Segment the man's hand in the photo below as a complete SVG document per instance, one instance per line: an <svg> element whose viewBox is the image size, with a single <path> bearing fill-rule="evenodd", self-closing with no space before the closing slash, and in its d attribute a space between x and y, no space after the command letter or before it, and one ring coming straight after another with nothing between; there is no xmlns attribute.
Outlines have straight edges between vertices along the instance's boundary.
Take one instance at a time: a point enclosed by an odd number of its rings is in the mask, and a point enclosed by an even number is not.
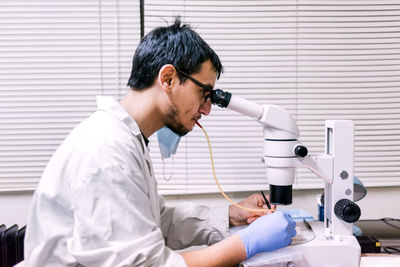
<svg viewBox="0 0 400 267"><path fill-rule="evenodd" d="M260 252L272 251L289 245L292 241L292 237L296 236L296 229L295 231L296 224L290 216L290 215L278 211L276 212L262 217L247 227L237 232L245 247L247 259Z"/></svg>
<svg viewBox="0 0 400 267"><path fill-rule="evenodd" d="M272 212L267 210L268 208L261 194L254 194L241 201L237 203L240 205L248 208L255 209L265 209L265 212L258 212L248 211L237 207L233 205L230 205L229 210L229 222L230 226L236 226L240 225L249 224L256 220L258 218L264 215L268 214ZM271 207L274 211L276 209L276 205L271 205Z"/></svg>

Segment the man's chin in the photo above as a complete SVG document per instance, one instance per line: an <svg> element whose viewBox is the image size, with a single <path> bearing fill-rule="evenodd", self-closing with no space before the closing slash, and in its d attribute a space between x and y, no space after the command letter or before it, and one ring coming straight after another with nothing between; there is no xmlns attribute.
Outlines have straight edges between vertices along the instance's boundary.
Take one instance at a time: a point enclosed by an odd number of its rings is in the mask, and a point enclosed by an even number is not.
<svg viewBox="0 0 400 267"><path fill-rule="evenodd" d="M166 126L171 130L178 135L182 137L183 136L184 136L190 131L194 128L192 126L192 129L188 129L182 125L178 125L178 126L167 124Z"/></svg>

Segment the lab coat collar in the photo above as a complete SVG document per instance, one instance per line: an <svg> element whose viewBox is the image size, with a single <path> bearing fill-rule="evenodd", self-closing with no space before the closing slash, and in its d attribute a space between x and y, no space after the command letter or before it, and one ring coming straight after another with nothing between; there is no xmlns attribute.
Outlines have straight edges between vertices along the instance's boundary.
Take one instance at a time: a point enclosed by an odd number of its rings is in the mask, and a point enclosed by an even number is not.
<svg viewBox="0 0 400 267"><path fill-rule="evenodd" d="M107 112L111 114L117 118L121 121L127 126L134 136L135 136L141 141L144 154L146 152L144 140L142 136L141 132L136 122L135 121L125 109L111 96L107 96L99 95L101 96L96 96L96 98L97 106L98 110L102 110Z"/></svg>

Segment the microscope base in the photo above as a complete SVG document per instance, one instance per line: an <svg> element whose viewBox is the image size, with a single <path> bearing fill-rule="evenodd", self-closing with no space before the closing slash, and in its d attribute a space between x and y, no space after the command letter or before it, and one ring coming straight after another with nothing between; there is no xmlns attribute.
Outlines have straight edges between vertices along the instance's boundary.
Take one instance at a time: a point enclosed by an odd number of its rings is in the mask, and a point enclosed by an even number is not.
<svg viewBox="0 0 400 267"><path fill-rule="evenodd" d="M361 249L354 235L348 235L337 237L334 239L326 239L324 236L324 227L323 222L309 222L315 234L315 238L311 241L304 243L290 246L271 252L260 253L243 262L239 266L248 267L325 267L359 267L360 263Z"/></svg>
<svg viewBox="0 0 400 267"><path fill-rule="evenodd" d="M303 254L301 267L318 267L316 266L327 267L335 266L342 267L359 267L360 263L361 249L357 240L354 235L349 235L337 236L333 239L325 239L324 234L325 229L322 222L310 222L314 232L316 235L315 239L309 242L297 245L292 247L301 250L302 256Z"/></svg>

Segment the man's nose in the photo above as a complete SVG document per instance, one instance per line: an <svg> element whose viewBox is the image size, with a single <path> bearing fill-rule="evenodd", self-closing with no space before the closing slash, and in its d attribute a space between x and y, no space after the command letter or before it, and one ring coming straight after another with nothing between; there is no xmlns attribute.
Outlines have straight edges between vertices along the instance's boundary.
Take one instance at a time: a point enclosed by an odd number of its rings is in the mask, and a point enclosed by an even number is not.
<svg viewBox="0 0 400 267"><path fill-rule="evenodd" d="M208 98L206 102L203 103L200 107L199 111L201 114L208 115L210 113L211 109L211 100Z"/></svg>

